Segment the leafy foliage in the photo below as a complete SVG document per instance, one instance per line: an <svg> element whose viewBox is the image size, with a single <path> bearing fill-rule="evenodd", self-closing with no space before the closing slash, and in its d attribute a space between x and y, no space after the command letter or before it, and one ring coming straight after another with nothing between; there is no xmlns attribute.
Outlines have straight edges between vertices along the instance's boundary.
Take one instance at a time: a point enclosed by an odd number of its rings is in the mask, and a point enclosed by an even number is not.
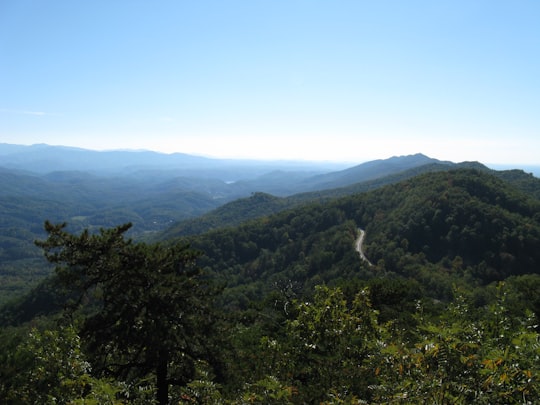
<svg viewBox="0 0 540 405"><path fill-rule="evenodd" d="M534 329L534 316L513 320L503 315L507 310L503 293L494 303L484 309L480 317L471 315L470 308L462 297L458 298L438 320L419 319L418 339L412 345L389 336L381 351L381 362L376 374L382 375L384 383L374 387L376 401L406 400L415 403L502 403L528 403L538 397L540 386L538 379L540 354L540 337Z"/></svg>
<svg viewBox="0 0 540 405"><path fill-rule="evenodd" d="M309 403L316 403L327 400L330 392L343 400L365 394L369 382L368 363L369 356L373 353L378 336L376 313L372 310L366 289L359 291L349 305L340 289L330 289L322 286L317 288L312 302L296 302L296 316L285 323L285 339L281 342L274 340L265 340L266 346L273 350L280 352L275 356L276 364L271 365L270 369L289 385L296 387L300 402Z"/></svg>
<svg viewBox="0 0 540 405"><path fill-rule="evenodd" d="M70 326L54 330L49 329L41 331L33 327L22 340L4 360L3 372L9 370L10 375L2 375L0 386L0 395L7 403L18 404L47 404L51 403L64 404L74 404L78 403L93 404L117 404L116 398L121 389L118 384L102 379L93 378L90 374L91 366L82 352L80 339L74 327Z"/></svg>

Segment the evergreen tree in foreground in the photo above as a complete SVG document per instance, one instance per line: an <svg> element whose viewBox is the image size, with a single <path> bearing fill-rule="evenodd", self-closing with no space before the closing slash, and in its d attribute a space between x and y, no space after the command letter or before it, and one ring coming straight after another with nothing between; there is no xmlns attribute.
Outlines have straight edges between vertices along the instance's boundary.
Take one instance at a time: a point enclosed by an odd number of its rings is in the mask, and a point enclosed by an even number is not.
<svg viewBox="0 0 540 405"><path fill-rule="evenodd" d="M185 385L193 378L197 360L209 358L214 351L209 344L213 322L210 311L212 290L201 277L200 272L194 262L200 254L184 245L178 244L170 246L155 244L134 243L123 236L132 224L125 225L91 234L86 230L79 235L73 235L65 231L66 224L56 225L46 222L47 239L35 243L44 250L47 260L55 264L58 281L70 298L65 312L70 321L80 321L80 334L95 373L120 379L135 385L144 380L154 376L159 404L168 404L169 385Z"/></svg>

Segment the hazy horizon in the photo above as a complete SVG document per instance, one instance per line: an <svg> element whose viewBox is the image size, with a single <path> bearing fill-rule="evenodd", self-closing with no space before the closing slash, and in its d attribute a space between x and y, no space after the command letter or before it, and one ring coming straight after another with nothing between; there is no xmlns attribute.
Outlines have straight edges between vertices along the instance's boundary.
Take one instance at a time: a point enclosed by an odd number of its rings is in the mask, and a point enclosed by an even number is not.
<svg viewBox="0 0 540 405"><path fill-rule="evenodd" d="M523 167L540 165L540 24L540 3L533 1L514 3L499 1L406 2L324 1L223 2L219 1L142 3L125 1L80 3L64 0L48 3L32 0L1 3L0 9L0 142L15 144L47 143L96 150L140 149L168 153L181 153L218 158L346 162L360 162L418 153L452 162L479 161L488 165L519 165Z"/></svg>
<svg viewBox="0 0 540 405"><path fill-rule="evenodd" d="M262 159L231 159L236 161L240 160L272 163L287 162L291 163L308 164L333 166L335 170L346 168L376 160L383 160L395 157L408 156L406 155L386 155L363 161L344 161L291 159L274 159L270 158ZM6 145L23 146L38 146L42 145L52 147L69 148L98 152L147 152L170 155L177 153L183 154L183 152L163 152L147 149L131 149L127 148L113 149L91 149L68 145L53 145L44 143L34 144L14 144L2 143ZM540 177L540 165L516 163L504 164L485 162L475 160L493 169L498 170L521 169L527 172L532 172L536 177ZM201 154L187 154L191 156L213 159L228 159L217 156L213 156ZM424 155L430 158L441 160L434 156ZM454 163L460 163L465 161L450 161ZM421 151L410 155L421 154Z"/></svg>

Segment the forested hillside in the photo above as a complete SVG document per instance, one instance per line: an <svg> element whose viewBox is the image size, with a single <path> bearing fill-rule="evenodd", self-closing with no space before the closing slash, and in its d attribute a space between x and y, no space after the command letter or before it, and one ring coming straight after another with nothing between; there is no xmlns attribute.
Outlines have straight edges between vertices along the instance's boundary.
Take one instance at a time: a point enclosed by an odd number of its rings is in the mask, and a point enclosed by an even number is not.
<svg viewBox="0 0 540 405"><path fill-rule="evenodd" d="M493 176L474 170L459 170L422 175L406 181L369 192L339 199L325 203L308 205L252 221L238 227L218 230L193 238L193 246L208 253L202 263L233 287L251 280L256 285L247 290L250 300L262 291L270 289L274 282L290 280L310 286L325 282L337 283L341 279L374 274L397 274L412 277L424 284L425 293L441 300L451 295L452 283L462 281L484 284L513 275L538 272L540 264L540 203ZM365 252L375 265L372 269L357 259L357 254L351 247L358 233L357 228L364 228L367 233Z"/></svg>
<svg viewBox="0 0 540 405"><path fill-rule="evenodd" d="M190 179L196 186L190 185L188 181L175 180L160 181L130 177L103 177L84 172L55 172L44 175L0 168L0 213L0 302L25 290L26 286L33 284L49 273L50 269L42 264L40 251L34 245L34 240L44 236L43 223L46 219L55 222L68 222L71 230L77 232L87 228L96 230L102 227L110 227L120 223L130 222L134 224L132 236L141 238L166 228L177 221L202 214L239 195L221 195L215 181ZM207 189L202 189L203 183Z"/></svg>
<svg viewBox="0 0 540 405"><path fill-rule="evenodd" d="M0 144L0 210L2 217L0 224L0 304L26 291L50 272L50 268L41 264L39 251L32 242L44 236L42 224L45 219L54 222L67 222L70 230L76 232L84 229L97 230L128 222L133 224L129 235L139 240L155 238L160 232L181 221L188 221L232 201L231 205L203 218L181 224L185 234L197 233L225 225L236 225L245 220L269 214L298 204L322 198L315 193L299 195L282 200L268 195L264 203L259 191L271 191L281 195L290 195L302 190L319 189L334 182L334 186L355 183L392 173L399 178L398 170L414 167L417 171L424 162L439 162L423 155L403 156L369 162L321 176L334 166L292 162L265 162L210 159L181 154L170 155L141 151L122 151L100 152L81 149L40 145L27 146ZM358 192L357 187L334 192L320 191L327 196L343 195ZM384 185L384 180L370 180L366 187ZM177 227L173 227L163 238L179 234ZM235 201L253 193L256 197ZM443 163L445 168L452 167L451 163Z"/></svg>
<svg viewBox="0 0 540 405"><path fill-rule="evenodd" d="M540 199L540 180L532 175L519 170L494 171L477 162L464 162L452 165L439 163L430 163L371 180L362 181L348 186L320 190L315 192L306 192L294 194L286 197L278 197L261 193L255 193L250 197L236 200L195 218L186 219L175 224L158 236L159 241L176 237L200 234L210 230L222 227L236 226L248 220L272 214L287 209L313 202L327 202L333 199L365 192L377 189L386 185L393 184L415 177L421 174L463 168L475 169L492 175L505 181L519 190L536 199Z"/></svg>
<svg viewBox="0 0 540 405"><path fill-rule="evenodd" d="M269 215L293 207L314 202L323 202L340 197L372 190L388 184L392 184L424 173L449 170L453 167L470 167L470 163L451 164L441 163L430 163L431 159L424 157L419 159L417 155L408 158L401 165L399 158L391 158L389 167L383 167L383 161L370 162L347 170L322 176L316 176L312 182L308 179L299 179L297 184L293 182L295 193L285 197L280 197L261 192L255 193L250 197L233 201L198 217L187 219L175 224L159 236L160 239L168 239L180 236L196 235L216 228L239 225L247 220ZM301 190L314 188L319 180L328 187L309 192L297 192ZM283 173L275 180L282 182L289 174ZM486 170L490 170L480 164L472 164ZM377 175L375 169L382 169ZM427 164L414 165L425 161ZM344 187L339 186L343 184L350 184Z"/></svg>
<svg viewBox="0 0 540 405"><path fill-rule="evenodd" d="M130 225L79 234L62 225L47 224L46 237L38 243L56 268L55 276L27 295L1 309L0 397L8 403L51 403L53 395L60 402L94 401L98 403L350 403L533 403L540 395L540 345L537 322L540 311L540 207L534 181L521 179L520 190L510 182L483 170L461 169L427 173L367 192L284 209L276 198L260 193L238 203L237 209L250 207L249 201L278 208L274 214L195 236L154 244L135 242L125 237ZM365 260L358 253L360 229L365 230Z"/></svg>

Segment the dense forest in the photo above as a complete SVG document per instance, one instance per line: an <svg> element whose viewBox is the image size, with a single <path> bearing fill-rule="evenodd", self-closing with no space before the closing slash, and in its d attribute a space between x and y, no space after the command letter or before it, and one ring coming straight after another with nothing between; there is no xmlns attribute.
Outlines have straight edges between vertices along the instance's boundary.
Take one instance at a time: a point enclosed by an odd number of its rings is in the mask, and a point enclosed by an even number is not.
<svg viewBox="0 0 540 405"><path fill-rule="evenodd" d="M129 223L97 230L74 229L57 220L47 222L35 248L46 256L41 266L54 268L50 276L25 295L6 303L1 309L0 396L4 403L192 403L207 404L268 403L283 404L406 403L451 404L536 403L540 397L540 346L538 320L540 313L540 187L537 179L520 171L494 172L475 165L434 170L393 181L354 192L339 190L280 198L260 193L224 206L208 216L173 227L154 240L131 239ZM365 236L360 257L357 240L363 231Z"/></svg>
<svg viewBox="0 0 540 405"><path fill-rule="evenodd" d="M208 228L209 221L201 220L200 216L225 204L261 191L284 197L310 190L320 190L323 186L333 182L335 186L368 182L380 185L396 178L383 179L401 170L430 170L429 165L438 164L445 168L452 167L452 163L439 161L420 154L374 161L335 171L340 166L291 162L271 162L211 159L182 154L169 155L146 151L121 151L99 152L75 148L44 145L23 146L0 143L0 213L0 304L26 292L51 272L51 268L43 265L40 250L33 244L34 240L44 237L42 221L67 222L71 232L79 232L85 229L98 230L129 222L133 224L128 236L142 240L151 240L179 221L197 218L191 232L199 233ZM253 218L272 213L260 206L235 218ZM310 200L313 196L308 194L285 200L280 209ZM231 217L218 211L210 227L230 222Z"/></svg>

